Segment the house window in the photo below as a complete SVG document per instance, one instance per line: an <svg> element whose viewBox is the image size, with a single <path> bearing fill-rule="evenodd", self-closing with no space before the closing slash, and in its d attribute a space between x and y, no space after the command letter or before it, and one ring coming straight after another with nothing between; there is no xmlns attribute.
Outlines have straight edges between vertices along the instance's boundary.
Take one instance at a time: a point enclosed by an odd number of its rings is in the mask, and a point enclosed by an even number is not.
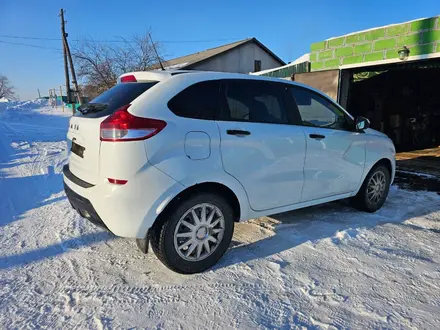
<svg viewBox="0 0 440 330"><path fill-rule="evenodd" d="M259 60L254 60L254 72L258 72L261 71L261 61Z"/></svg>

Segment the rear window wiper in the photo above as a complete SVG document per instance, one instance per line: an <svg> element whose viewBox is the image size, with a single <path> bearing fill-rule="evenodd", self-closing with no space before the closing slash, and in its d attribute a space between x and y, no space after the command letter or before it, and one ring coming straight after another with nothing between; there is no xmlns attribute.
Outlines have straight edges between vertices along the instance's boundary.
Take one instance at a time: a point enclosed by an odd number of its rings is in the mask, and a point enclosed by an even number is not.
<svg viewBox="0 0 440 330"><path fill-rule="evenodd" d="M84 115L88 113L97 112L101 111L107 108L108 106L108 104L102 103L89 103L82 106L80 106L77 110L82 114Z"/></svg>

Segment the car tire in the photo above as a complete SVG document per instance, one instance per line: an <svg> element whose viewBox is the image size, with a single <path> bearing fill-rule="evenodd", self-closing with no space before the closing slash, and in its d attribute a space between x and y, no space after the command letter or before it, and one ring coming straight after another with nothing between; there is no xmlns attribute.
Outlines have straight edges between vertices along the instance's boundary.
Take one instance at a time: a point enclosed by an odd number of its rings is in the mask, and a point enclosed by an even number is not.
<svg viewBox="0 0 440 330"><path fill-rule="evenodd" d="M158 258L165 266L174 271L183 274L190 274L202 272L216 264L229 247L234 229L234 213L230 204L222 197L213 193L201 192L184 198L165 211L156 222L151 229L150 237L152 249Z"/></svg>
<svg viewBox="0 0 440 330"><path fill-rule="evenodd" d="M382 207L388 195L390 185L391 177L389 169L383 165L377 165L369 172L356 196L352 200L354 206L360 210L372 213L376 211Z"/></svg>

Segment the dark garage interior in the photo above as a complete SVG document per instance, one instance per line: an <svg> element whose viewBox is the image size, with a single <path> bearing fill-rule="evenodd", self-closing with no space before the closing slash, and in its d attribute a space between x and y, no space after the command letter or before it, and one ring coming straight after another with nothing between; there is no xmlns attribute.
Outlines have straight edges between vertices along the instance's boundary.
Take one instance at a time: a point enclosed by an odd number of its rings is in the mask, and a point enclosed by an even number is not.
<svg viewBox="0 0 440 330"><path fill-rule="evenodd" d="M440 146L440 59L413 62L385 65L378 67L360 68L352 71L348 93L348 100L347 109L351 114L364 116L370 119L372 128L384 132L392 139L398 151L408 151Z"/></svg>

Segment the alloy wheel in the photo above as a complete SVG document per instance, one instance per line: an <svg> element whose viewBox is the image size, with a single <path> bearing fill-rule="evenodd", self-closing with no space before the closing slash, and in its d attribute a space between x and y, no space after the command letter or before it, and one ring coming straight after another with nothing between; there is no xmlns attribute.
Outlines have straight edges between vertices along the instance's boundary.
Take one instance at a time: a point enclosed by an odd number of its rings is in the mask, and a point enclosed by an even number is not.
<svg viewBox="0 0 440 330"><path fill-rule="evenodd" d="M375 204L379 202L383 196L386 189L386 179L385 174L381 171L377 171L370 179L367 188L367 196L368 200L371 204Z"/></svg>
<svg viewBox="0 0 440 330"><path fill-rule="evenodd" d="M205 259L217 249L222 240L225 229L225 222L223 214L217 206L209 203L202 203L194 206L185 212L178 222L174 232L174 247L179 256L188 261L199 261Z"/></svg>

